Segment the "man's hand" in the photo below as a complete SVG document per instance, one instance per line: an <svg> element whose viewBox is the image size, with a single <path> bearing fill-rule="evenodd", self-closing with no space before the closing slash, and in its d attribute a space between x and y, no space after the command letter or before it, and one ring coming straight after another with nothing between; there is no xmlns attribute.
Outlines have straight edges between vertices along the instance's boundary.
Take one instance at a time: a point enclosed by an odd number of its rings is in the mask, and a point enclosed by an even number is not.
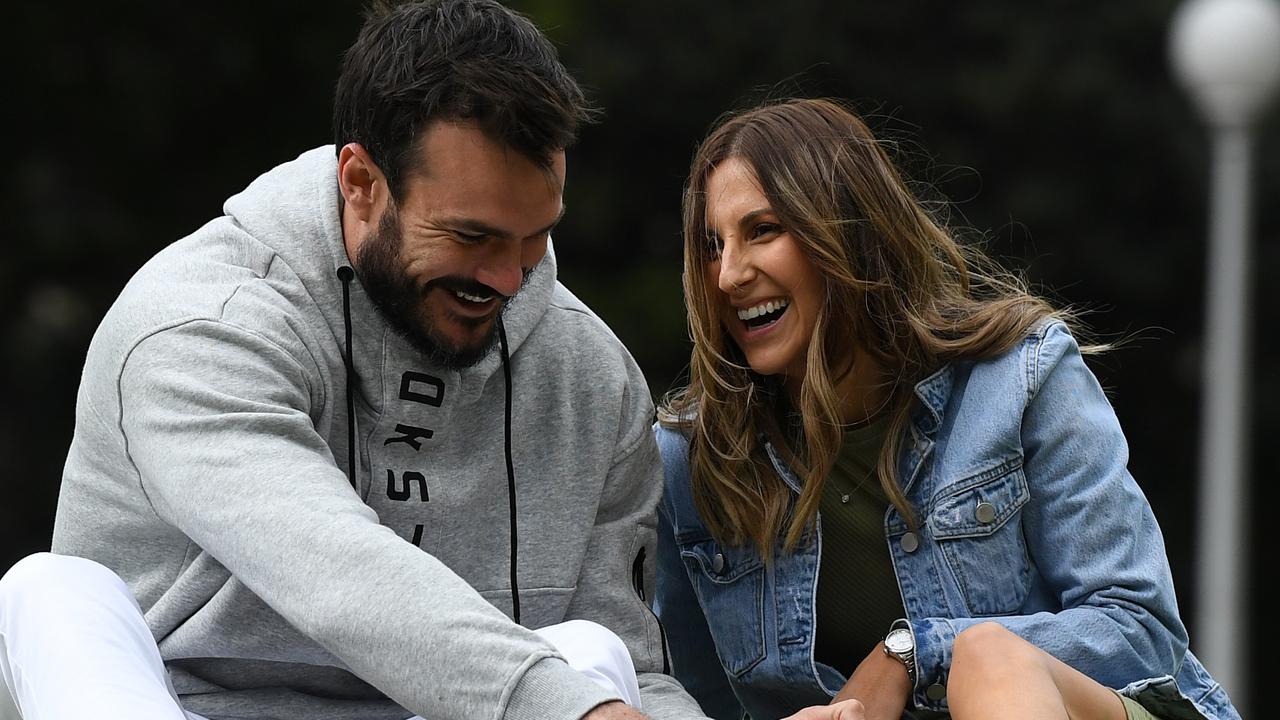
<svg viewBox="0 0 1280 720"><path fill-rule="evenodd" d="M599 705L583 716L582 720L650 720L647 716L621 701L611 701Z"/></svg>
<svg viewBox="0 0 1280 720"><path fill-rule="evenodd" d="M857 698L843 701L836 701L829 705L808 707L783 720L866 720L867 716L863 705Z"/></svg>
<svg viewBox="0 0 1280 720"><path fill-rule="evenodd" d="M833 700L833 705L852 698L860 699L866 720L900 720L912 688L905 666L899 661L887 655L884 651L882 643L878 643L857 667L848 681Z"/></svg>

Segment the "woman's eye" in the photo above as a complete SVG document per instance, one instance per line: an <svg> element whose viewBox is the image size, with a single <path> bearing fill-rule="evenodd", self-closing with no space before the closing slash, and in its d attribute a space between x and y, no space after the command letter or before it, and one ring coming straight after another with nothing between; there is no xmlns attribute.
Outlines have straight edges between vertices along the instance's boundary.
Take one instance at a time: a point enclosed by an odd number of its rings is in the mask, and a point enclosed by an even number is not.
<svg viewBox="0 0 1280 720"><path fill-rule="evenodd" d="M722 243L717 236L708 236L705 241L705 251L708 257L713 258L717 258L720 256L722 248Z"/></svg>
<svg viewBox="0 0 1280 720"><path fill-rule="evenodd" d="M781 232L781 226L774 223L759 223L752 230L752 238L757 239L774 235Z"/></svg>

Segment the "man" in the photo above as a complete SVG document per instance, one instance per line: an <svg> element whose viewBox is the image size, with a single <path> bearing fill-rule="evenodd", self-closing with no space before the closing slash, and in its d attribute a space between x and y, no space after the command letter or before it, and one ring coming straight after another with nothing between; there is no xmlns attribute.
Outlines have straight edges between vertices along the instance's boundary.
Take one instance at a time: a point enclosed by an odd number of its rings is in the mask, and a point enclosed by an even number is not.
<svg viewBox="0 0 1280 720"><path fill-rule="evenodd" d="M182 717L181 710L211 718L639 718L615 691L572 668L556 648L594 651L598 626L572 624L542 636L529 630L581 618L607 627L621 639L624 675L633 661L642 708L652 718L701 717L696 705L666 673L663 632L646 604L661 469L650 429L652 409L640 370L604 324L558 283L548 237L563 213L564 151L589 113L580 91L534 25L490 0L432 0L372 14L344 61L335 101L336 148L316 149L263 175L225 205L225 214L158 254L132 279L100 326L88 352L50 554L27 560L10 572L3 595L4 677L24 714L59 708L86 716L115 717L118 702L139 702L129 716ZM137 605L108 572L80 558L96 561L124 579Z"/></svg>

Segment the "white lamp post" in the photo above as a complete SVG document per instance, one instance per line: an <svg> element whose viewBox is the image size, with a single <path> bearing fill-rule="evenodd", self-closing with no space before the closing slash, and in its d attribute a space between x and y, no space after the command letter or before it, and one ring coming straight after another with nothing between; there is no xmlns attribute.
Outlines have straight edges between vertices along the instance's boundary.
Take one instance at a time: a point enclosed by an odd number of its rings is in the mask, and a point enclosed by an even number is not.
<svg viewBox="0 0 1280 720"><path fill-rule="evenodd" d="M1250 127L1280 83L1280 5L1273 0L1189 0L1179 8L1173 22L1170 47L1174 69L1210 125L1213 137L1209 270L1204 358L1195 637L1197 654L1228 690L1246 718L1248 636L1243 630L1247 593L1246 578L1247 463L1249 426L1247 422L1250 236Z"/></svg>

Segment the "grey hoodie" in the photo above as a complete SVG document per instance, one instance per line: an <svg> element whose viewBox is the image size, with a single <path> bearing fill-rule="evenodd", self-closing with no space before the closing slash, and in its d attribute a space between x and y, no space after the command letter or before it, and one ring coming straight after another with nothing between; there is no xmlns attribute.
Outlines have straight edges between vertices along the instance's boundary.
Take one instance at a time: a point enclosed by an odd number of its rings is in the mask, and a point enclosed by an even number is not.
<svg viewBox="0 0 1280 720"><path fill-rule="evenodd" d="M531 718L576 718L611 695L571 669L539 636L512 621L511 524L504 433L507 388L499 352L460 373L433 367L383 322L356 280L350 283L355 418L348 417L344 298L337 270L348 265L339 221L334 149L326 146L271 170L225 204L225 214L160 252L133 277L103 321L90 345L78 398L75 433L65 467L53 539L53 551L97 560L119 574L135 593L186 709L214 718ZM645 712L656 718L701 717L695 704L666 673L663 633L641 595L651 590L655 511L662 485L647 387L633 359L606 326L558 282L550 251L504 314L512 374L511 445L517 527L519 605L523 626L535 628L579 617L612 628L627 643L639 674ZM354 430L357 468L349 470L348 432Z"/></svg>

